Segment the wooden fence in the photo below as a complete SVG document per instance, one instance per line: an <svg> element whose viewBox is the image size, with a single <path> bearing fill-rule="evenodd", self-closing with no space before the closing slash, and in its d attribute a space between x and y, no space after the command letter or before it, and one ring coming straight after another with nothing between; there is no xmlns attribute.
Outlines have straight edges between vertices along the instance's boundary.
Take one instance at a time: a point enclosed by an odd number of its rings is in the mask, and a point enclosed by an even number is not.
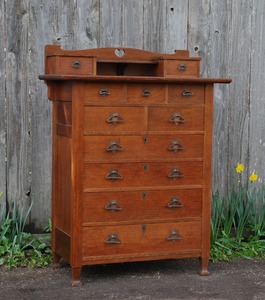
<svg viewBox="0 0 265 300"><path fill-rule="evenodd" d="M244 177L247 181L248 174L254 170L258 173L260 182L265 178L264 158L265 148L265 58L265 31L264 27L265 1L259 0L88 0L1 0L0 9L0 190L5 193L0 199L0 208L2 212L8 202L15 198L25 210L33 200L34 203L30 217L32 230L44 227L50 217L51 191L51 104L47 99L47 89L43 82L38 80L38 75L44 73L43 62L45 44L60 43L64 49L77 49L124 46L168 53L173 53L174 49L189 49L192 56L202 56L201 73L202 77L231 77L234 82L230 85L215 85L215 122L214 129L213 190L225 191L236 174L234 168L237 162L245 163L246 168Z"/></svg>

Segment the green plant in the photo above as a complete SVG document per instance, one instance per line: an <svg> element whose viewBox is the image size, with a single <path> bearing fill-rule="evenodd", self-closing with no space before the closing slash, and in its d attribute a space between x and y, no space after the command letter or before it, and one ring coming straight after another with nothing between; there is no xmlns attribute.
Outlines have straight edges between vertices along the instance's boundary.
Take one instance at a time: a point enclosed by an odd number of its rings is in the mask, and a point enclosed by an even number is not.
<svg viewBox="0 0 265 300"><path fill-rule="evenodd" d="M241 180L238 180L238 186L232 186L225 197L223 197L217 192L212 198L211 240L211 256L212 260L226 259L225 260L239 257L250 258L254 256L265 257L265 187L263 186L259 188L247 187L247 185L242 185ZM249 179L251 183L257 180L259 177L253 171ZM240 175L244 170L244 166L241 164L237 164L236 170Z"/></svg>
<svg viewBox="0 0 265 300"><path fill-rule="evenodd" d="M22 208L20 211L15 200L12 205L12 212L7 212L9 213L2 212L0 222L0 265L4 265L9 268L20 266L41 267L49 264L51 261L50 236L47 236L43 238L31 234L24 231L26 223L33 205L31 204L24 217Z"/></svg>

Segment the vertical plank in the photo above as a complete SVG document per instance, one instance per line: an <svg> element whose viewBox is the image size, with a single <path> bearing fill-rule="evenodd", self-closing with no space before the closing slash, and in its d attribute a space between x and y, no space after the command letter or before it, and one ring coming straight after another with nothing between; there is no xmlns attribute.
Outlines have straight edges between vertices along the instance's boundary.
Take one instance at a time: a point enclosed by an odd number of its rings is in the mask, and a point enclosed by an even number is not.
<svg viewBox="0 0 265 300"><path fill-rule="evenodd" d="M28 90L29 84L28 75L31 71L28 58L29 50L28 44L29 30L29 9L28 2L24 1L17 1L11 0L6 2L6 18L7 22L6 41L6 89L7 111L7 194L8 200L16 200L19 205L26 211L30 201L30 184L31 180L30 167L30 145L31 141L30 136L30 112L31 108Z"/></svg>
<svg viewBox="0 0 265 300"><path fill-rule="evenodd" d="M124 31L123 38L123 45L127 47L129 47L143 49L144 44L143 35L144 34L143 29L144 29L143 25L143 21L144 9L143 0L126 0L128 1L123 1L123 25L124 29L122 30Z"/></svg>
<svg viewBox="0 0 265 300"><path fill-rule="evenodd" d="M100 36L99 47L107 47L124 46L124 36L123 23L124 25L123 16L123 1L119 0L105 0L100 2Z"/></svg>
<svg viewBox="0 0 265 300"><path fill-rule="evenodd" d="M264 30L265 23L264 16L265 6L265 2L263 1L254 0L252 19L252 38L251 65L250 99L251 103L250 108L250 126L249 149L249 173L255 171L259 177L259 182L265 182L264 153L265 155L265 128L264 124L265 102L265 63L264 59L265 39L265 28Z"/></svg>
<svg viewBox="0 0 265 300"><path fill-rule="evenodd" d="M232 101L230 92L230 85L216 84L214 90L214 127L213 150L213 192L218 191L224 194L227 188L228 160L229 156L228 149L229 121L228 117L229 107ZM212 1L210 24L210 37L211 53L207 65L210 77L230 77L230 73L231 57L230 53L231 45L230 35L231 27L231 17L232 5L231 0L226 0L224 1Z"/></svg>
<svg viewBox="0 0 265 300"><path fill-rule="evenodd" d="M154 0L144 0L144 49L151 51L160 52L166 52L166 36L165 32L166 24L166 1Z"/></svg>
<svg viewBox="0 0 265 300"><path fill-rule="evenodd" d="M251 45L252 36L251 29L251 19L253 3L253 0L248 1L232 1L232 14L231 31L230 35L231 39L231 64L231 77L233 78L233 82L230 87L232 97L229 108L229 146L228 150L229 156L229 168L228 180L231 182L235 176L235 167L238 162L245 164L247 168L243 175L243 180L245 180L244 175L247 174L249 153L248 149L249 133L249 114L250 104L249 100L250 78L250 67Z"/></svg>
<svg viewBox="0 0 265 300"><path fill-rule="evenodd" d="M99 47L99 18L100 0L77 0L77 10L78 22L77 26L78 26L76 31L77 37L76 45L78 49L84 49L95 48Z"/></svg>
<svg viewBox="0 0 265 300"><path fill-rule="evenodd" d="M174 50L180 49L187 50L187 33L188 11L188 0L170 0L166 1L167 5L166 10L166 26L164 30L164 34L166 35L165 53L173 53Z"/></svg>
<svg viewBox="0 0 265 300"><path fill-rule="evenodd" d="M211 48L210 41L210 28L211 6L211 0L206 0L198 2L197 0L189 0L188 25L188 48L190 52L191 56L198 56L202 58L201 65L201 76L205 77L209 77L209 68L210 46Z"/></svg>
<svg viewBox="0 0 265 300"><path fill-rule="evenodd" d="M5 5L4 1L1 1L0 6L0 29L1 27L0 34L0 196L2 192L3 193L0 199L0 212L2 212L6 204L5 200L6 196L6 138L5 133L6 135L5 129L6 113L5 84L5 71L6 73L5 64L5 21L6 23L5 16Z"/></svg>

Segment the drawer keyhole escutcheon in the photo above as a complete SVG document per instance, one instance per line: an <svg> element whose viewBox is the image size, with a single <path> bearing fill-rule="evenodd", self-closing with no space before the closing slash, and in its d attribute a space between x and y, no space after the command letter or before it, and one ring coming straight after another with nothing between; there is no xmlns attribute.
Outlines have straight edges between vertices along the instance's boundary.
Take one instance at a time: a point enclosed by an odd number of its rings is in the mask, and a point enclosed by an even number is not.
<svg viewBox="0 0 265 300"><path fill-rule="evenodd" d="M166 239L167 241L171 241L174 242L178 240L182 240L182 238L180 234L179 234L177 230L174 230L170 231L170 232Z"/></svg>
<svg viewBox="0 0 265 300"><path fill-rule="evenodd" d="M109 173L106 175L106 179L115 181L116 180L122 180L123 178L124 177L120 174L118 169L111 169Z"/></svg>
<svg viewBox="0 0 265 300"><path fill-rule="evenodd" d="M106 122L109 123L113 124L114 125L121 123L124 123L125 121L120 115L118 112L113 112L113 114L112 112L108 118L107 118Z"/></svg>
<svg viewBox="0 0 265 300"><path fill-rule="evenodd" d="M167 206L169 208L175 209L178 208L183 208L183 204L181 203L177 197L172 197L168 203Z"/></svg>
<svg viewBox="0 0 265 300"><path fill-rule="evenodd" d="M146 224L142 224L142 233L144 234L146 232L147 226Z"/></svg>
<svg viewBox="0 0 265 300"><path fill-rule="evenodd" d="M105 210L112 211L110 212L121 211L122 209L123 208L119 205L117 200L110 200L106 206L105 205Z"/></svg>
<svg viewBox="0 0 265 300"><path fill-rule="evenodd" d="M184 148L184 147L179 141L175 140L173 140L169 146L168 149L169 151L178 152L179 150L183 150Z"/></svg>
<svg viewBox="0 0 265 300"><path fill-rule="evenodd" d="M118 234L114 233L113 233L109 235L105 241L105 244L109 244L116 245L121 244L121 240L119 239Z"/></svg>
<svg viewBox="0 0 265 300"><path fill-rule="evenodd" d="M182 116L181 113L177 112L173 112L170 118L169 117L169 122L171 123L175 123L173 124L178 125L185 122L185 120Z"/></svg>
<svg viewBox="0 0 265 300"><path fill-rule="evenodd" d="M148 170L148 164L146 162L144 165L144 172L147 172Z"/></svg>
<svg viewBox="0 0 265 300"><path fill-rule="evenodd" d="M122 151L125 149L120 145L119 141L111 141L109 145L106 147L106 151L109 152L116 153L118 151Z"/></svg>
<svg viewBox="0 0 265 300"><path fill-rule="evenodd" d="M147 193L148 192L144 191L143 190L142 195L143 200L146 200L147 194Z"/></svg>
<svg viewBox="0 0 265 300"><path fill-rule="evenodd" d="M168 178L174 179L174 180L178 178L182 178L184 175L178 168L174 168L172 169L171 170L169 174L168 173Z"/></svg>

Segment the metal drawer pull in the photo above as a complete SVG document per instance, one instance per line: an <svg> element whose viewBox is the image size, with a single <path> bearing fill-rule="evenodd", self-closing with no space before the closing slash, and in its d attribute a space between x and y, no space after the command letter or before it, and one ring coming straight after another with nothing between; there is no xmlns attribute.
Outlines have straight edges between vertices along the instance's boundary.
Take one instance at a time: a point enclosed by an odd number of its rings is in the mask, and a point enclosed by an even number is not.
<svg viewBox="0 0 265 300"><path fill-rule="evenodd" d="M81 66L81 65L80 61L77 60L72 62L72 67L75 68L80 68Z"/></svg>
<svg viewBox="0 0 265 300"><path fill-rule="evenodd" d="M172 197L167 205L168 208L174 208L172 209L177 208L182 208L183 206L183 205L179 200L177 197L173 197L173 199Z"/></svg>
<svg viewBox="0 0 265 300"><path fill-rule="evenodd" d="M151 91L148 89L143 89L142 94L142 96L146 97L151 96Z"/></svg>
<svg viewBox="0 0 265 300"><path fill-rule="evenodd" d="M125 121L119 114L118 112L113 112L115 113L111 113L107 120L107 123L113 123L111 124L115 125L119 123L124 123Z"/></svg>
<svg viewBox="0 0 265 300"><path fill-rule="evenodd" d="M173 112L172 115L169 120L170 123L175 123L175 125L179 125L179 123L181 123L185 122L185 120L181 115L181 113L177 112Z"/></svg>
<svg viewBox="0 0 265 300"><path fill-rule="evenodd" d="M109 202L105 207L106 210L109 210L113 212L116 211L121 211L122 209L119 205L117 201L118 200L110 200Z"/></svg>
<svg viewBox="0 0 265 300"><path fill-rule="evenodd" d="M107 238L104 243L107 244L121 244L121 243L120 239L119 239L117 234L115 233L111 233L113 234L110 234Z"/></svg>
<svg viewBox="0 0 265 300"><path fill-rule="evenodd" d="M175 140L173 140L169 146L168 149L170 151L178 152L177 151L185 149L184 148L184 147L179 141Z"/></svg>
<svg viewBox="0 0 265 300"><path fill-rule="evenodd" d="M182 71L186 71L186 64L179 64L178 66L178 70Z"/></svg>
<svg viewBox="0 0 265 300"><path fill-rule="evenodd" d="M119 173L118 169L114 169L110 170L110 172L106 175L106 179L111 180L119 180L123 179L123 176Z"/></svg>
<svg viewBox="0 0 265 300"><path fill-rule="evenodd" d="M100 89L99 93L100 95L105 96L110 95L110 91L106 88L101 88L103 89Z"/></svg>
<svg viewBox="0 0 265 300"><path fill-rule="evenodd" d="M184 176L182 172L178 169L177 168L173 168L168 175L168 179L169 178L175 179L180 178Z"/></svg>
<svg viewBox="0 0 265 300"><path fill-rule="evenodd" d="M172 241L174 242L178 240L182 240L182 238L178 232L177 230L174 230L170 231L170 232L167 238L165 239L168 241Z"/></svg>
<svg viewBox="0 0 265 300"><path fill-rule="evenodd" d="M106 147L106 151L114 153L116 153L116 151L122 151L125 149L120 145L119 141L111 141L109 145Z"/></svg>
<svg viewBox="0 0 265 300"><path fill-rule="evenodd" d="M191 90L185 89L184 88L182 95L186 97L193 96L193 92Z"/></svg>

